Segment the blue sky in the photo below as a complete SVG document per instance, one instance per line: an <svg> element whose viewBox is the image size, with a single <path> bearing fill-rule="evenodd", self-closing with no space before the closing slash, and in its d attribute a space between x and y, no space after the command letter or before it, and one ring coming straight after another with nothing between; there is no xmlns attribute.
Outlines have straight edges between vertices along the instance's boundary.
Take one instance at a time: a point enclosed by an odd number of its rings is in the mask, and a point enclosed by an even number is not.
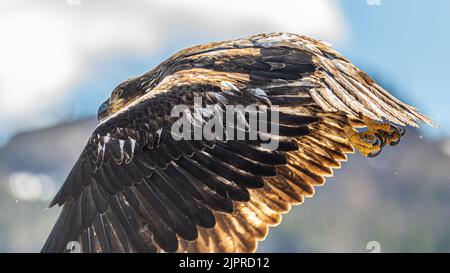
<svg viewBox="0 0 450 273"><path fill-rule="evenodd" d="M416 106L440 124L440 130L425 128L426 133L433 136L450 135L450 88L448 84L450 70L448 66L450 62L449 46L450 42L450 1L444 0L423 1L415 0L381 0L381 6L371 6L363 1L349 1L341 0L340 3L346 19L350 28L350 42L344 47L340 51L382 83L386 88L390 89L402 99Z"/></svg>

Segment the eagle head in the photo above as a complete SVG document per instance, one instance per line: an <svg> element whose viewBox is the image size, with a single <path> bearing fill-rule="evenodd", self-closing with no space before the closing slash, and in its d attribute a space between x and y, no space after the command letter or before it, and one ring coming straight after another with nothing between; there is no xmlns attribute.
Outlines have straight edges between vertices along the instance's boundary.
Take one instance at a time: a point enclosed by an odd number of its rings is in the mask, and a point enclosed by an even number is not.
<svg viewBox="0 0 450 273"><path fill-rule="evenodd" d="M113 91L111 95L106 101L102 103L98 110L98 118L99 122L101 122L113 114L122 109L138 98L144 94L147 89L142 83L143 82L141 77L135 77L123 82L116 87Z"/></svg>

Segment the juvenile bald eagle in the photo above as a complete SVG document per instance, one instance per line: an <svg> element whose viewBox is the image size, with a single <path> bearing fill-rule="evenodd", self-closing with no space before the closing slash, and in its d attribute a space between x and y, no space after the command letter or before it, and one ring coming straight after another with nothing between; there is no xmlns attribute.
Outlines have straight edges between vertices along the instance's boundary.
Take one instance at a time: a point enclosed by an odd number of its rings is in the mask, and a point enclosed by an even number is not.
<svg viewBox="0 0 450 273"><path fill-rule="evenodd" d="M269 227L279 224L282 215L314 194L314 187L323 185L325 181L356 148L365 156L377 155L384 146L397 144L404 132L399 128L407 125L416 126L421 122L434 125L432 121L412 107L396 99L329 45L308 37L285 33L258 35L236 40L204 44L180 51L144 75L127 80L114 89L111 96L98 110L99 123L63 185L50 205L63 206L62 211L43 248L42 252L64 252L69 241L79 242L82 252L251 252L256 250L258 242L267 236ZM175 105L193 106L194 97L201 97L204 105L214 105L223 112L227 105L254 105L278 106L278 135L269 136L279 140L277 150L262 148L262 140L234 140L230 138L207 140L174 139L170 131L177 118L170 114ZM201 114L201 126L209 116Z"/></svg>

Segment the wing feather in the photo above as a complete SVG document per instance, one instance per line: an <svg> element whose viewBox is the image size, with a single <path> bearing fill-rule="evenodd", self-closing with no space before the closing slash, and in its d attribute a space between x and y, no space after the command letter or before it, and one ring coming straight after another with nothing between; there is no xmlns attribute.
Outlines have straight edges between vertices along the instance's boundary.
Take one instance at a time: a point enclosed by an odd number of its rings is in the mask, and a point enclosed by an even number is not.
<svg viewBox="0 0 450 273"><path fill-rule="evenodd" d="M216 221L228 223L226 226L215 227L207 232L213 243L198 239L192 242L184 242L179 251L196 252L213 252L220 251L214 246L226 244L230 237L240 243L229 245L225 252L252 252L256 250L258 242L266 237L269 228L278 225L281 221L282 214L289 212L292 206L302 204L306 197L311 197L314 193L314 187L324 185L326 174L321 170L312 168L299 170L298 160L292 161L288 159L288 164L284 166L277 166L279 176L264 178L265 185L263 189L250 189L251 199L247 204L241 203L236 206L236 210L230 215L226 214L216 214ZM338 130L334 130L336 121L331 119L325 119L320 122L309 125L312 134L296 139L300 143L308 143L296 151L288 152L289 157L300 158L305 154L317 155L316 151L320 150L321 155L329 159L325 161L334 161L329 168L336 169L340 168L341 162L347 159L346 154L354 152L345 146ZM353 119L347 119L344 114L339 122L342 127L353 128ZM322 126L329 126L330 130L326 132L315 130ZM332 135L328 141L318 141L325 135ZM322 158L315 158L314 163L319 166ZM246 223L249 228L243 228L242 223ZM307 156L310 163L312 159ZM336 143L334 139L341 141ZM288 171L293 169L297 171Z"/></svg>
<svg viewBox="0 0 450 273"><path fill-rule="evenodd" d="M414 108L399 101L378 85L367 75L326 44L304 36L284 33L258 35L243 39L202 45L181 51L141 77L136 77L144 94L107 118L98 125L60 190L50 205L61 205L63 209L43 248L43 252L63 252L69 241L80 241L84 252L148 252L169 251L216 252L250 252L255 250L259 241L265 238L270 227L280 223L282 215L314 194L315 188L326 181L354 149L348 140L348 132L363 126L359 118L363 116L376 120L384 119L398 124L416 126L420 121L434 125L429 118L421 114ZM177 118L170 114L175 105L185 105L193 111L194 97L201 97L205 105L213 105L218 112L204 110L198 115L189 116L190 126L200 128L216 115L222 115L228 105L257 105L272 109L279 105L279 119L262 125L279 125L279 135L258 131L258 135L268 136L279 141L278 149L274 151L263 148L261 140L233 140L226 133L225 138L215 137L209 140L174 140L170 131ZM245 132L248 128L248 116L241 110L233 132Z"/></svg>

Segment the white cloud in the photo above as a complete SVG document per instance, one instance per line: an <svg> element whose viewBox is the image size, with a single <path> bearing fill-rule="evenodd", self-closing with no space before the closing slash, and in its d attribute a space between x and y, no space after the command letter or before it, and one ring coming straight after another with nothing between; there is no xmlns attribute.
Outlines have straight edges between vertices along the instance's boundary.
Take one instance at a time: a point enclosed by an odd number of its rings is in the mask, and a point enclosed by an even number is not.
<svg viewBox="0 0 450 273"><path fill-rule="evenodd" d="M96 61L97 57L104 57L110 54L147 54L153 50L161 48L168 41L183 39L196 40L192 37L209 37L213 39L226 39L250 34L275 31L286 31L306 34L339 43L346 34L343 20L335 2L331 0L298 1L284 0L260 0L256 1L226 0L207 1L197 0L114 1L106 0L82 0L80 5L69 5L67 1L18 1L5 1L0 4L0 114L0 123L10 131L45 125L58 119L47 109L52 109L88 70Z"/></svg>

